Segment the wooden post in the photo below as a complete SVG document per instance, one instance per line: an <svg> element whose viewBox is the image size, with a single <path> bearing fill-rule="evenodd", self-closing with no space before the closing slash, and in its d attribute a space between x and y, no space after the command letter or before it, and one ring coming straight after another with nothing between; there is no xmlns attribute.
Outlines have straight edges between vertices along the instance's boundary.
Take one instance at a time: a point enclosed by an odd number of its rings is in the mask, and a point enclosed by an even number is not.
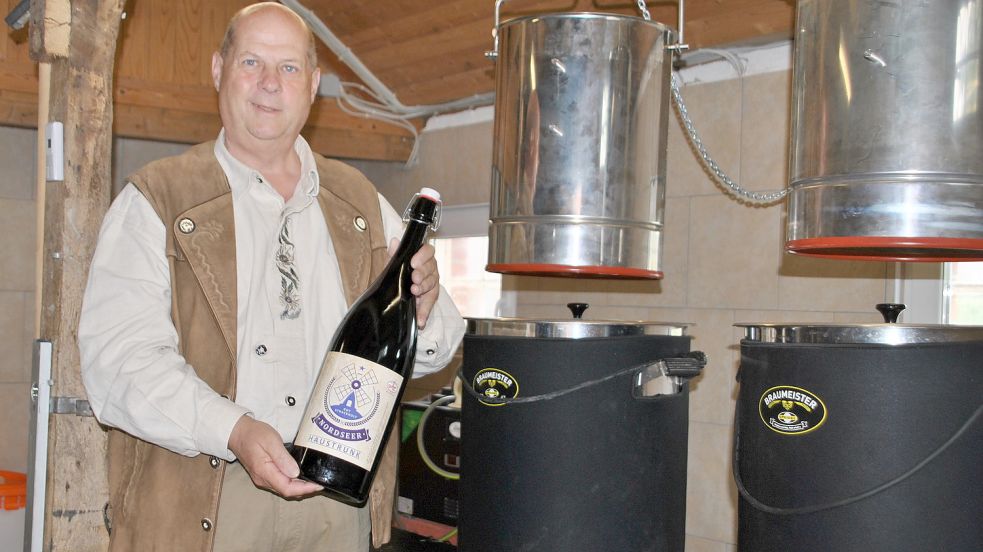
<svg viewBox="0 0 983 552"><path fill-rule="evenodd" d="M125 0L32 0L32 57L40 63L51 63L51 95L46 110L50 120L64 123L64 182L47 182L39 200L44 201L44 229L42 255L40 334L41 338L53 342L52 396L85 398L79 367L77 328L83 290L100 225L110 200L112 135L112 77L121 16ZM107 492L105 465L105 433L93 418L62 414L50 416L44 550L81 552L105 550L109 541L103 515ZM67 48L62 41L68 20ZM39 121L39 136L43 139L43 121Z"/></svg>

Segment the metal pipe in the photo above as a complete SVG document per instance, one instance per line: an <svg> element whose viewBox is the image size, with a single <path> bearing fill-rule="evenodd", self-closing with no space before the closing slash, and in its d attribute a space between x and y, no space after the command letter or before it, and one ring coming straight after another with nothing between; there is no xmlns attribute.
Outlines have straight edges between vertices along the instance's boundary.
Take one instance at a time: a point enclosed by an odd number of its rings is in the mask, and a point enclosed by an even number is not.
<svg viewBox="0 0 983 552"><path fill-rule="evenodd" d="M295 0L278 0L283 4L295 12L310 25L313 33L355 73L393 111L408 117L422 117L448 111L461 110L491 104L495 98L493 93L475 95L470 97L440 104L430 105L408 106L402 104L396 96L383 82L378 79L347 45L333 33L315 13Z"/></svg>

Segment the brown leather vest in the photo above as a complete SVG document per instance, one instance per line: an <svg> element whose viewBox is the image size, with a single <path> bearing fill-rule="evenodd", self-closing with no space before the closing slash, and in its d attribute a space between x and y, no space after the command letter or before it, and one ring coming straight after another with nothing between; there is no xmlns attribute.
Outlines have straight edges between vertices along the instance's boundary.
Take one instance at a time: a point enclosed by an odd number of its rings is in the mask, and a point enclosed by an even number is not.
<svg viewBox="0 0 983 552"><path fill-rule="evenodd" d="M146 196L167 228L166 253L170 270L172 297L172 318L179 336L180 351L199 376L220 394L234 399L236 383L236 257L232 197L228 182L214 154L214 141L192 147L184 154L150 163L128 179ZM115 552L152 551L211 551L225 462L205 455L188 458L116 430L110 430L108 456L111 533L110 550ZM384 266L388 257L377 192L370 182L354 168L315 154L321 187L318 198L338 258L346 301L350 305ZM389 540L395 482L395 456L397 439L391 438L370 496L374 546ZM362 231L352 221L360 215L368 224Z"/></svg>

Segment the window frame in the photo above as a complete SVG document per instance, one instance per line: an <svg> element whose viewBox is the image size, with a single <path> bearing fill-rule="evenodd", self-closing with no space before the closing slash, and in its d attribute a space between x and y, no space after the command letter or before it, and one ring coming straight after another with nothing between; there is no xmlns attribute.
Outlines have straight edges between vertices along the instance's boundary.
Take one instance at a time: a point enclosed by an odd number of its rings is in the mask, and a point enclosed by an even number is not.
<svg viewBox="0 0 983 552"><path fill-rule="evenodd" d="M470 204L443 206L441 210L439 227L432 238L439 239L488 236L490 204L485 202L478 204ZM495 309L495 317L514 317L516 312L516 290L507 290L503 284L500 288L500 296Z"/></svg>

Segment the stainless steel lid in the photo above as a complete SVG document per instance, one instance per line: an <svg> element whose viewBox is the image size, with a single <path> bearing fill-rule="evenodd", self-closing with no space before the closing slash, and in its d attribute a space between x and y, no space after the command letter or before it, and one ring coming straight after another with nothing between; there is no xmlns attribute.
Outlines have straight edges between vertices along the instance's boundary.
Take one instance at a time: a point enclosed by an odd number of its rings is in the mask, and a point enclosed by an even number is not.
<svg viewBox="0 0 983 552"><path fill-rule="evenodd" d="M875 306L882 315L886 323L880 324L839 325L835 324L780 324L758 323L738 323L734 325L745 328L744 342L763 343L839 344L846 345L856 344L897 345L968 342L983 341L983 326L920 325L896 323L906 305L898 303L882 303Z"/></svg>
<svg viewBox="0 0 983 552"><path fill-rule="evenodd" d="M575 319L561 320L536 320L513 318L501 318L497 319L467 319L467 335L554 338L587 338L641 336L684 336L688 324L634 321L579 320Z"/></svg>
<svg viewBox="0 0 983 552"><path fill-rule="evenodd" d="M893 345L967 342L983 341L983 326L917 325L884 323L880 324L836 325L740 323L734 325L745 329L744 341L755 343L849 344L870 344Z"/></svg>
<svg viewBox="0 0 983 552"><path fill-rule="evenodd" d="M581 320L582 313L590 306L585 303L568 303L567 306L573 315L573 319L538 320L514 318L467 318L467 335L552 338L567 338L572 339L587 338L639 336L683 336L691 324L637 321Z"/></svg>

